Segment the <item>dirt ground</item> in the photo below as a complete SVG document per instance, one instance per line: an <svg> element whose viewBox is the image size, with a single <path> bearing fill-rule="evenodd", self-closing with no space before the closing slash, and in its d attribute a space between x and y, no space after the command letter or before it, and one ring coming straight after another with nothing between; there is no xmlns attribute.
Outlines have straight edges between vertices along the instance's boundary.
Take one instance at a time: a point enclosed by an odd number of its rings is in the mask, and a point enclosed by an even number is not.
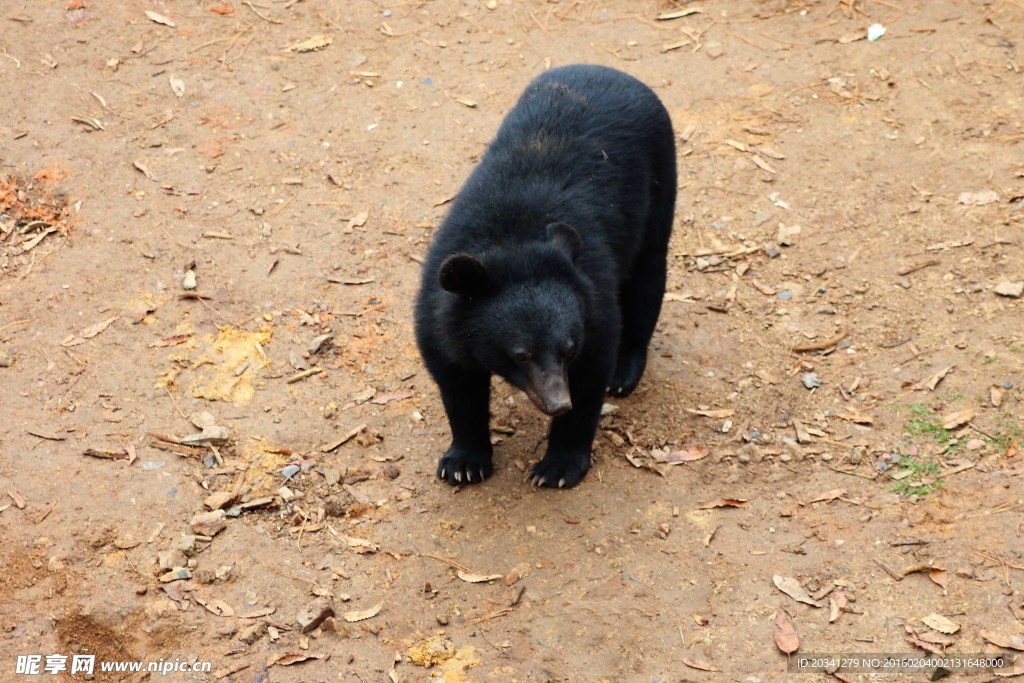
<svg viewBox="0 0 1024 683"><path fill-rule="evenodd" d="M210 673L95 674L93 680L368 681L769 681L793 678L786 653L1023 653L1024 302L1017 288L1024 277L1024 5L1018 0L711 0L674 4L652 0L440 0L416 2L349 0L60 0L4 0L0 27L0 539L0 679L17 682L70 676L16 673L17 655L92 654L99 660L210 662ZM511 388L497 383L493 401L496 473L486 484L455 490L433 478L448 437L443 408L415 349L410 320L421 256L453 196L525 84L546 67L588 61L624 69L652 86L670 110L678 136L680 186L668 291L645 380L602 423L591 474L574 490L537 490L525 478L542 449L546 420ZM875 680L847 669L799 680ZM948 680L996 680L995 674L953 673ZM929 680L932 672L887 675L883 680Z"/></svg>

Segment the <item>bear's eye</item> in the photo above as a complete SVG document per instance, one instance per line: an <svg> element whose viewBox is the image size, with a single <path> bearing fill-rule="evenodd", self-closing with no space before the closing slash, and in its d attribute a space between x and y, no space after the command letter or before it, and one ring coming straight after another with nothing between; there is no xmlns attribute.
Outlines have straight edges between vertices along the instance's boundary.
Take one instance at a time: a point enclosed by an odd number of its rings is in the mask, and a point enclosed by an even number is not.
<svg viewBox="0 0 1024 683"><path fill-rule="evenodd" d="M511 357L516 363L523 364L528 363L532 359L532 355L528 352L524 350L516 350L511 353Z"/></svg>
<svg viewBox="0 0 1024 683"><path fill-rule="evenodd" d="M566 344L563 350L563 356L568 357L572 356L575 351L575 344L571 341Z"/></svg>

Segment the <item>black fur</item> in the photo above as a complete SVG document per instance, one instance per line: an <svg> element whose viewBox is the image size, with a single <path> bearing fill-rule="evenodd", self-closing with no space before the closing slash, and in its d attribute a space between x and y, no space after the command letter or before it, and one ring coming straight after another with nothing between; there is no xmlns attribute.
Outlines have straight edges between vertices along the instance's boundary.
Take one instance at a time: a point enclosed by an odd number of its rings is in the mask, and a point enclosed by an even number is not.
<svg viewBox="0 0 1024 683"><path fill-rule="evenodd" d="M621 396L631 394L644 372L649 341L660 313L676 192L674 137L668 112L648 86L622 72L600 66L576 65L548 70L529 85L453 203L425 258L421 290L416 307L416 336L423 359L439 387L452 430L452 444L438 464L438 476L452 484L481 482L493 473L488 408L491 375L496 373L525 392L541 410L553 416L546 454L531 472L535 485L574 486L590 468L590 456L605 391Z"/></svg>

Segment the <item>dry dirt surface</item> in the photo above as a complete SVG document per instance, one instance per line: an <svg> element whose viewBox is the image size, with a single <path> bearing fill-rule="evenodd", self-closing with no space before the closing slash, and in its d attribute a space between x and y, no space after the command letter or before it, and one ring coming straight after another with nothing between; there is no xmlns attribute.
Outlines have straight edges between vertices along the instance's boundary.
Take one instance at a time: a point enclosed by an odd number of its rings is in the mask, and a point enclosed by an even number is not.
<svg viewBox="0 0 1024 683"><path fill-rule="evenodd" d="M1020 400L1024 378L1024 4L1019 0L706 0L675 4L648 0L251 0L4 0L0 18L0 610L0 680L69 679L70 672L18 674L17 655L96 655L94 680L277 681L775 681L803 654L1024 653L1024 418ZM410 320L421 258L452 197L526 83L546 68L577 61L625 69L652 86L670 109L678 137L679 197L666 299L646 375L635 396L608 402L590 475L575 490L535 490L525 475L542 450L546 422L518 392L497 383L493 401L496 473L487 483L453 490L433 475L448 438L444 409L415 349ZM100 662L209 663L209 672L104 673ZM994 673L944 672L933 665L884 680L1003 680ZM846 665L798 680L875 680Z"/></svg>

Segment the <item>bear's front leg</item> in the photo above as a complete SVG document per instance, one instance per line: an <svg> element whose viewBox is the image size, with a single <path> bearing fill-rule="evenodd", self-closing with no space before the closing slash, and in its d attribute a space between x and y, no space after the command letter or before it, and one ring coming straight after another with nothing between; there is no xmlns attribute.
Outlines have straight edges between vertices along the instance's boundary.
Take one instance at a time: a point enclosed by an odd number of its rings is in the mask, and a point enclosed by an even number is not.
<svg viewBox="0 0 1024 683"><path fill-rule="evenodd" d="M435 379L439 387L452 434L452 444L438 462L437 476L453 485L465 483L478 483L489 477L493 471L492 458L493 450L490 442L489 425L489 404L490 374L486 372L468 371L456 369L435 374Z"/></svg>
<svg viewBox="0 0 1024 683"><path fill-rule="evenodd" d="M569 412L553 419L549 433L548 446L545 456L532 469L531 481L537 486L571 488L581 481L591 466L591 450L598 425L607 382L607 372L570 372L570 388L573 407Z"/></svg>

